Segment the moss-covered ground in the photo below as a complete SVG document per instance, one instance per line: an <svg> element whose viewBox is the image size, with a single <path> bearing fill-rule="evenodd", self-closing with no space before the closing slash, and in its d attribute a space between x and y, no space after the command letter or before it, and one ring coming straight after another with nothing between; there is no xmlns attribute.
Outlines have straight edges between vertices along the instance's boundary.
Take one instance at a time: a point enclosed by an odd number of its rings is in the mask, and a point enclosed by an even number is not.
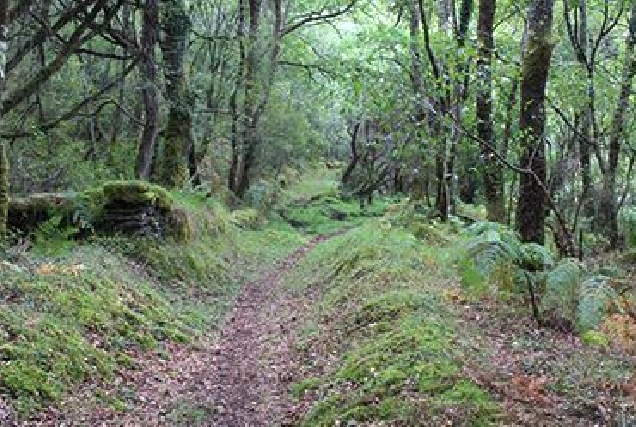
<svg viewBox="0 0 636 427"><path fill-rule="evenodd" d="M328 169L323 166L312 171L295 184L283 191L280 209L278 211L282 219L301 232L307 234L328 234L336 231L355 227L364 223L370 218L376 218L382 216L385 212L399 198L395 197L376 197L371 204L365 203L360 204L360 199L355 197L342 198L338 189L339 177L342 171L338 169Z"/></svg>
<svg viewBox="0 0 636 427"><path fill-rule="evenodd" d="M295 273L287 278L286 284L299 292L309 292L320 296L313 313L305 320L303 339L298 345L306 357L306 378L293 386L292 391L300 401L309 402L300 424L310 426L351 425L362 423L382 422L386 425L467 425L490 425L498 419L498 407L490 393L462 375L462 348L455 345L457 332L454 313L445 302L442 291L445 280L437 266L443 261L442 248L423 244L408 231L389 227L379 221L373 221L321 246L304 260Z"/></svg>
<svg viewBox="0 0 636 427"><path fill-rule="evenodd" d="M297 346L302 353L303 371L291 389L297 401L296 421L305 426L364 425L440 426L445 425L632 425L636 420L636 361L627 348L609 348L606 343L588 342L563 329L538 328L531 314L527 290L521 289L514 294L508 289L492 292L499 284L492 279L481 294L463 282L461 258L465 251L466 239L461 225L424 222L404 205L397 209L391 208L385 218L368 221L345 235L331 240L310 253L285 281L285 285L316 302L301 325L302 333Z"/></svg>
<svg viewBox="0 0 636 427"><path fill-rule="evenodd" d="M115 236L76 241L60 227L58 218L37 228L31 249L11 248L9 260L0 262L0 414L12 413L19 421L34 419L50 423L69 401L123 415L145 404L141 397L158 395L154 390L135 391L134 384L156 384L144 380L147 375L166 376L170 381L155 379L165 387L180 378L171 365L177 364L195 376L207 370L186 366L190 360L211 361L218 328L240 291L253 281L279 287L276 295L292 295L277 315L292 322L279 327L292 330L294 350L288 352L299 372L290 372L289 398L295 402L287 420L293 425L318 426L349 425L431 426L446 425L590 425L617 422L627 426L636 419L634 357L610 347L602 334L581 339L565 330L538 329L533 322L524 290L513 288L491 292L510 275L495 269L485 284L470 278L460 258L467 244L462 221L439 224L429 218L426 210L409 203L381 197L362 209L357 200L342 200L337 193L338 171L322 168L286 187L275 208L268 213L249 207L233 212L206 194L160 193L188 217L188 239L144 239ZM199 407L185 398L183 406L172 407L163 417L167 424L205 425L216 413L215 405ZM281 267L280 282L263 272ZM325 241L313 235L348 231ZM255 348L275 352L275 335L269 349L261 341ZM293 264L279 264L291 252L296 253ZM270 322L272 307L262 307ZM312 251L303 252L310 240Z"/></svg>
<svg viewBox="0 0 636 427"><path fill-rule="evenodd" d="M118 237L94 238L80 242L69 240L69 234L56 228L59 224L43 224L36 233L34 246L26 253L13 253L11 261L0 264L0 397L19 419L26 419L46 407L61 401L68 395L89 389L93 396L107 395L99 389L114 382L127 369L135 369L135 356L144 352L161 352L171 342L195 343L201 339L209 339L240 288L260 272L304 242L305 238L280 220L261 230L240 229L232 224L232 214L222 205L204 195L175 193L171 196L191 216L193 236L186 242ZM111 396L108 401L119 401Z"/></svg>

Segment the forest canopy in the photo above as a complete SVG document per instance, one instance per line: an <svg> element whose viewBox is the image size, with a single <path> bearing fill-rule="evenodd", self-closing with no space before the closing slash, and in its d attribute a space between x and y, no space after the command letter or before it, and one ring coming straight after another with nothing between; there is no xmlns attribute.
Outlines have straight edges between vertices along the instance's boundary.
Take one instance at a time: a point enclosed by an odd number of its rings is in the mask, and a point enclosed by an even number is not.
<svg viewBox="0 0 636 427"><path fill-rule="evenodd" d="M110 179L142 179L177 188L191 186L229 192L236 200L245 199L258 180L276 176L283 168L324 157L347 163L342 179L343 192L365 198L375 192L404 193L433 207L443 221L463 204L484 203L490 220L516 224L524 241L544 242L546 226L562 254L575 255L580 234L602 236L610 248L622 245L632 213L631 181L634 161L632 146L635 8L629 1L504 1L500 0L328 1L239 0L57 1L2 1L3 57L2 133L8 164L11 195L21 196L36 192L75 189Z"/></svg>

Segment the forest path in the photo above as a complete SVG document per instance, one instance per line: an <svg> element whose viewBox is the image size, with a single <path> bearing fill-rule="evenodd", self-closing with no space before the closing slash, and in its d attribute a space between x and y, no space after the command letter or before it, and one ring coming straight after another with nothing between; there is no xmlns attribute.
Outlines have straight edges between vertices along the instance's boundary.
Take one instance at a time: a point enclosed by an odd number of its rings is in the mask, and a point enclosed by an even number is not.
<svg viewBox="0 0 636 427"><path fill-rule="evenodd" d="M131 426L242 426L272 426L289 425L295 409L289 398L289 385L299 379L294 376L299 362L293 347L302 322L303 313L307 313L312 302L311 295L297 295L279 285L282 278L291 271L304 256L322 242L343 232L345 230L315 237L264 272L258 279L245 286L237 296L220 329L218 335L196 346L174 343L167 346L163 355L141 354L135 362L144 369L128 371L115 387L120 393L129 389L128 409L122 411L113 406L96 405L89 409L81 405L81 398L66 402L72 413L47 412L37 425L60 425L62 421L70 425Z"/></svg>
<svg viewBox="0 0 636 427"><path fill-rule="evenodd" d="M292 411L292 405L289 401L289 385L295 380L294 374L297 370L294 345L297 332L295 325L302 325L301 317L310 301L278 286L280 279L292 269L310 251L320 243L340 233L318 236L292 253L275 268L245 288L238 297L221 331L219 340L215 347L213 362L207 375L213 385L209 398L214 404L214 412L206 425L223 426L264 426L283 425Z"/></svg>

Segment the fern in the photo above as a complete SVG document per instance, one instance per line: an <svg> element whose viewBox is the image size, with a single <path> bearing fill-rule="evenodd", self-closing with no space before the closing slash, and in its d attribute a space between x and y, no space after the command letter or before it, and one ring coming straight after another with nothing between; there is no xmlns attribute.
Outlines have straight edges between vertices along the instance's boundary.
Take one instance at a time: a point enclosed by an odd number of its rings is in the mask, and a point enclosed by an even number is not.
<svg viewBox="0 0 636 427"><path fill-rule="evenodd" d="M490 285L496 285L499 292L514 288L518 291L526 291L526 278L532 280L531 284L536 294L539 282L545 284L541 300L541 311L535 309L535 317L540 317L540 312L555 314L574 323L580 332L585 332L599 326L608 315L621 311L620 299L618 293L611 285L611 278L606 275L596 275L582 282L584 270L580 263L572 259L565 260L556 265L553 254L544 247L536 244L522 244L514 233L503 225L484 222L475 224L465 230L463 234L468 237L466 248L457 261L463 285L471 291L485 292Z"/></svg>
<svg viewBox="0 0 636 427"><path fill-rule="evenodd" d="M499 233L512 233L509 228L499 223L483 221L481 222L476 222L471 225L464 230L463 234L469 237L477 237L489 232L493 231Z"/></svg>
<svg viewBox="0 0 636 427"><path fill-rule="evenodd" d="M617 303L619 296L615 290L610 285L610 277L598 275L591 278L580 284L580 298L578 306L577 321L577 326L580 332L584 332L595 328L601 324L606 316L616 309L618 309Z"/></svg>
<svg viewBox="0 0 636 427"><path fill-rule="evenodd" d="M552 270L547 273L545 280L545 288L542 300L542 311L556 313L573 322L576 320L576 316L579 297L579 286L583 271L582 266L578 261L571 259L566 259L560 263Z"/></svg>
<svg viewBox="0 0 636 427"><path fill-rule="evenodd" d="M544 271L553 268L555 264L554 256L550 251L543 246L533 243L523 244L521 250L521 258L520 267L525 270L534 271Z"/></svg>
<svg viewBox="0 0 636 427"><path fill-rule="evenodd" d="M465 233L470 237L465 252L459 262L460 271L464 285L475 290L483 290L490 283L501 286L513 281L515 277L519 276L516 271L521 264L523 257L523 246L512 231L498 224L488 223L477 223L467 229ZM501 277L504 272L506 277Z"/></svg>

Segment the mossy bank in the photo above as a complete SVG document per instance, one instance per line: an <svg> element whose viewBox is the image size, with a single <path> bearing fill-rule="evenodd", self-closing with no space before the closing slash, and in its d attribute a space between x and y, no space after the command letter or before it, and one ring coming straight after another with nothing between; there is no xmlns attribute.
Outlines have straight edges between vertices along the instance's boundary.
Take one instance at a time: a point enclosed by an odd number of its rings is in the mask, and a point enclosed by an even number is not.
<svg viewBox="0 0 636 427"><path fill-rule="evenodd" d="M99 218L99 212L110 202L124 198L138 204L142 200L166 213L172 232L159 236L131 237L115 231L100 237L95 235L78 240L71 238L76 230L74 224L64 224L60 215L50 215L29 234L34 246L27 251L11 248L7 254L9 258L0 265L0 396L16 420L25 420L46 406L53 406L67 395L88 390L92 396L106 396L99 390L114 382L128 369L136 369L136 356L146 352L161 352L170 342L195 343L214 331L238 290L264 268L303 243L304 239L285 223L272 223L266 230L240 229L235 226L234 215L221 204L203 194L170 193L159 187L133 184L116 182L82 193L80 199L92 210L91 218ZM178 219L170 219L174 212L181 213ZM109 396L105 404L118 398Z"/></svg>
<svg viewBox="0 0 636 427"><path fill-rule="evenodd" d="M298 400L307 403L308 410L301 416L301 424L309 426L353 425L382 421L388 425L445 425L449 423L465 425L490 425L498 418L498 407L488 392L462 375L462 348L455 345L456 331L453 311L443 300L443 279L439 266L443 251L440 247L423 244L409 232L376 220L324 244L303 260L298 270L286 280L286 285L297 291L321 295L314 311L304 324L304 333L299 347L305 354L305 378L291 388Z"/></svg>

